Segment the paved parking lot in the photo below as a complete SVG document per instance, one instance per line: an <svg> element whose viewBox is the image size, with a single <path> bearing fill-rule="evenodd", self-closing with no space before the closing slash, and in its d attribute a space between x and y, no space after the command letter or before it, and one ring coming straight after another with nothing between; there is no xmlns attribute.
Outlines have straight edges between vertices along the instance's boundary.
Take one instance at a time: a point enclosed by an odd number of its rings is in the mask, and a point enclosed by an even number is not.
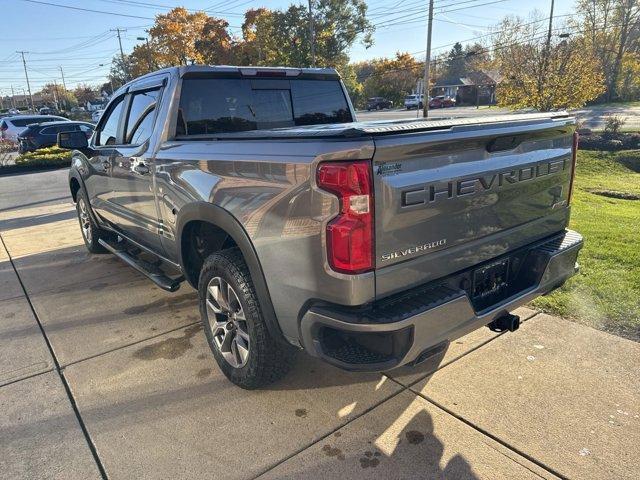
<svg viewBox="0 0 640 480"><path fill-rule="evenodd" d="M89 255L84 248L72 205L66 191L66 170L0 178L0 478L112 478L377 478L522 479L526 478L637 479L640 475L640 344L524 308L518 312L526 321L516 333L496 334L483 328L453 343L443 357L411 369L402 369L385 375L345 373L301 354L291 375L265 390L248 392L231 385L217 369L202 332L194 290L185 285L173 295L160 290L110 255Z"/></svg>
<svg viewBox="0 0 640 480"><path fill-rule="evenodd" d="M640 106L621 104L617 105L599 105L586 107L572 111L584 126L596 130L603 130L607 117L613 115L621 117L625 122L623 129L629 131L640 131ZM452 108L431 110L428 115L432 118L445 117L459 118L496 115L503 113L509 113L508 109L482 106L478 108L470 106L461 106ZM367 120L375 120L416 118L419 112L398 108L389 110L367 112L363 111L357 113L358 119L362 121Z"/></svg>

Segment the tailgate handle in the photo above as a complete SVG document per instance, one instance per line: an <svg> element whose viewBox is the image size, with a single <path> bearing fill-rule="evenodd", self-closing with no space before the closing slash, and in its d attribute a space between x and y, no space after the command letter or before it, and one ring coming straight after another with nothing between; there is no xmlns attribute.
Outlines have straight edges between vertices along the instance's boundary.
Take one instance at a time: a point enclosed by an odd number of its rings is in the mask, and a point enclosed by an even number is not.
<svg viewBox="0 0 640 480"><path fill-rule="evenodd" d="M486 150L491 153L500 151L513 150L520 144L522 140L522 136L504 136L495 138L487 143Z"/></svg>

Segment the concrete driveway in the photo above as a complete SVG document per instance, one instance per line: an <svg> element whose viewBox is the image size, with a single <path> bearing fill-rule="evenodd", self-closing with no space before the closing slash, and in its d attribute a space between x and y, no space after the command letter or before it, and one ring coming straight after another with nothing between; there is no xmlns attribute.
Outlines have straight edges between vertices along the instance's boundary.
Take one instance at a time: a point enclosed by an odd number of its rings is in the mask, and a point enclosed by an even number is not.
<svg viewBox="0 0 640 480"><path fill-rule="evenodd" d="M635 479L640 475L640 344L523 308L519 312L526 323L516 333L496 334L483 328L453 343L443 357L417 367L384 374L348 374L301 354L290 376L267 389L249 392L233 386L220 374L204 339L194 291L186 285L173 295L160 290L111 256L86 254L73 209L66 191L66 171L58 171L0 178L0 478L124 479L163 478L375 478L524 479L528 478Z"/></svg>
<svg viewBox="0 0 640 480"><path fill-rule="evenodd" d="M603 130L607 117L613 115L621 117L625 122L623 129L631 131L640 131L640 105L621 105L601 105L582 108L572 111L582 123L586 127L597 130ZM435 109L430 111L429 116L433 118L440 118L445 117L460 118L488 116L511 112L509 110L494 107L490 108L485 106L478 108L470 106L464 106L444 109ZM397 109L367 112L363 111L357 112L358 120L376 120L393 119L416 118L419 113L415 110Z"/></svg>

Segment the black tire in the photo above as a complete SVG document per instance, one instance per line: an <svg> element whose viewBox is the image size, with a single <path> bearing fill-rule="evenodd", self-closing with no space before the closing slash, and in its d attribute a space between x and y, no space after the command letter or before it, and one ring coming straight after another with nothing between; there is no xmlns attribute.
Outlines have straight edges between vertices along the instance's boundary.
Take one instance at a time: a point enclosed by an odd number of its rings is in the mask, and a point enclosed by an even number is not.
<svg viewBox="0 0 640 480"><path fill-rule="evenodd" d="M204 261L198 283L200 311L207 340L220 369L231 382L244 389L254 389L268 385L284 377L290 369L295 353L294 347L290 347L274 339L268 329L260 308L259 301L246 264L238 248L232 248L212 254ZM220 281L224 281L232 288L240 304L236 308L242 308L244 322L243 332L249 338L247 358L244 365L234 366L226 359L219 344L221 338L214 335L214 331L221 328L215 326L215 322L228 322L232 318L222 313L215 313L206 302L212 300L210 287L210 283ZM225 355L234 355L228 351ZM236 343L235 352L239 349ZM230 333L226 330L225 335Z"/></svg>
<svg viewBox="0 0 640 480"><path fill-rule="evenodd" d="M90 208L85 191L81 188L77 191L76 202L76 209L82 236L86 247L89 252L94 254L109 253L103 246L99 244L98 240L107 236L106 232L105 232L96 225L90 212Z"/></svg>

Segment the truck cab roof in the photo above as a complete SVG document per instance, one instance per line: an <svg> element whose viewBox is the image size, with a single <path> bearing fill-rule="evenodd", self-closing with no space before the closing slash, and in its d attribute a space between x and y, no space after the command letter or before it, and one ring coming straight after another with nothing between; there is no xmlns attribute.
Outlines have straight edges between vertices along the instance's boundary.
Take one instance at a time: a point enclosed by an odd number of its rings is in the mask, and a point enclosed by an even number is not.
<svg viewBox="0 0 640 480"><path fill-rule="evenodd" d="M160 74L169 74L173 76L183 77L187 76L212 75L217 75L215 74L248 77L308 77L318 78L322 77L331 78L339 78L338 72L333 68L304 68L282 67L240 66L235 66L221 65L217 66L203 65L189 65L183 66L169 67L154 71L140 77L124 85L123 87Z"/></svg>

